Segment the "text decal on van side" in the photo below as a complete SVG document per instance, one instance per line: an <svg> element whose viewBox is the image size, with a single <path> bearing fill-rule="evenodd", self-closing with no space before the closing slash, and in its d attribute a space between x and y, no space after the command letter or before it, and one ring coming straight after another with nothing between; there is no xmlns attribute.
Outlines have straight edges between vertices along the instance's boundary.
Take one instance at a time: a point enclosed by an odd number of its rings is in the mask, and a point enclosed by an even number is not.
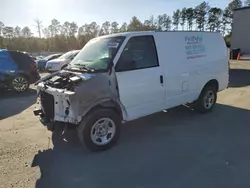
<svg viewBox="0 0 250 188"><path fill-rule="evenodd" d="M204 57L206 56L205 45L203 44L203 40L202 36L197 35L195 36L185 36L185 47L187 58L187 59L191 59Z"/></svg>

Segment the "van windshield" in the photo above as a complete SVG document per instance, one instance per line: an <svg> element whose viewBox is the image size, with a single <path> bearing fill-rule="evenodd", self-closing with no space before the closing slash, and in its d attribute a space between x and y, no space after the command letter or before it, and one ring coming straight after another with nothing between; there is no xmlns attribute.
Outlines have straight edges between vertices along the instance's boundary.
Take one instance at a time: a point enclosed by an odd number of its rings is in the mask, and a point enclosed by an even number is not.
<svg viewBox="0 0 250 188"><path fill-rule="evenodd" d="M109 62L114 58L125 38L126 37L120 36L119 37L99 38L93 39L87 43L79 53L73 60L70 64L69 68L84 68L94 70L92 71L99 70L107 70ZM112 56L110 52L110 51L111 47L113 51Z"/></svg>

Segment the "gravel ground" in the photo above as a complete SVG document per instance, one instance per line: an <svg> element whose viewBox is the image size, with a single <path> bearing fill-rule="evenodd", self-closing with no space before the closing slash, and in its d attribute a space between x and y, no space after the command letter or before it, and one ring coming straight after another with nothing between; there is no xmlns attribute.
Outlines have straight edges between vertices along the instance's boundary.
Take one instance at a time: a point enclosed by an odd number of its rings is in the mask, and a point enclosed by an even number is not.
<svg viewBox="0 0 250 188"><path fill-rule="evenodd" d="M99 153L92 153L79 145L74 131L70 131L66 136L67 142L60 138L52 136L39 122L37 117L33 116L32 111L35 105L36 93L34 89L24 94L4 93L0 99L0 187L7 188L11 187L24 188L64 188L68 187L73 188L83 187L90 188L129 188L178 188L182 187L189 188L213 188L218 187L237 188L250 187L250 135L250 112L250 62L244 61L240 62L231 62L231 74L230 87L226 90L219 93L217 105L212 113L204 115L198 114L184 107L180 107L170 110L166 113L160 113L131 122L123 126L122 136L118 144L110 150Z"/></svg>

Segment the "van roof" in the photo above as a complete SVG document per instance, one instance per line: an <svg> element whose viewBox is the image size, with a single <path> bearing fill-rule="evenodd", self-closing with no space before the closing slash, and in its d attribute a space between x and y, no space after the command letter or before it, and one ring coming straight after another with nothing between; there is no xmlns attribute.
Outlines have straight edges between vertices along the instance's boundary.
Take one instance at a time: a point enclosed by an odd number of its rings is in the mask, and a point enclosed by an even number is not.
<svg viewBox="0 0 250 188"><path fill-rule="evenodd" d="M130 32L118 33L101 36L98 36L98 38L105 38L110 37L121 36L125 36L125 37L133 35L133 36L145 34L152 34L158 32L187 32L191 33L195 32L198 33L196 32L203 33L220 33L218 32L201 31L186 31L179 30L177 31L134 31Z"/></svg>
<svg viewBox="0 0 250 188"><path fill-rule="evenodd" d="M248 9L250 9L250 6L244 6L246 7L242 7L233 9L233 11L243 10Z"/></svg>

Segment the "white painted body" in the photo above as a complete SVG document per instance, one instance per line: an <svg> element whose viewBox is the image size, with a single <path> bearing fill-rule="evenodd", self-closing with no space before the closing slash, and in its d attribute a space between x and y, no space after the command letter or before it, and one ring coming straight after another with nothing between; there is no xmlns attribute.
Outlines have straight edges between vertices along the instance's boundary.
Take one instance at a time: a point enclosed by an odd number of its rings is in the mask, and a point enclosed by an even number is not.
<svg viewBox="0 0 250 188"><path fill-rule="evenodd" d="M129 121L167 109L197 100L204 86L211 80L216 80L218 83L218 92L227 88L229 79L228 66L228 55L226 46L223 38L220 33L198 32L155 32L135 32L103 36L99 38L118 36L124 36L126 37L116 55L113 61L115 71L118 62L128 42L132 37L141 36L148 36L153 37L158 58L158 66L127 71L120 72L116 71L115 75L118 83L119 97L123 113L123 122ZM80 114L76 115L75 110L70 108L70 113L66 117L64 111L68 106L66 102L69 95L74 95L74 93L68 93L63 90L48 87L47 92L54 96L55 100L59 105L55 105L55 115L54 120L58 121L74 123L79 123L82 117ZM202 49L195 55L190 55L187 53L191 52L190 47L197 46ZM203 41L189 43L192 36L199 36ZM59 66L50 70L59 70L63 63ZM43 89L43 83L39 83L38 87ZM163 83L160 82L161 75ZM50 62L58 61L54 60Z"/></svg>
<svg viewBox="0 0 250 188"><path fill-rule="evenodd" d="M195 101L199 96L203 88L207 82L213 79L217 80L219 84L218 92L227 88L229 76L228 73L228 58L227 49L223 38L220 33L198 32L138 32L136 33L130 33L126 34L127 37L114 60L114 64L116 64L121 54L126 43L131 37L145 35L151 35L155 38L155 43L158 55L159 66L155 67L135 70L116 73L119 87L120 100L126 110L128 116L123 118L127 121L135 119L177 106ZM185 37L190 37L195 35L200 35L203 39L201 43L205 48L205 53L200 54L200 57L190 58L186 51L187 42L185 41ZM163 75L163 84L160 83L160 75Z"/></svg>

